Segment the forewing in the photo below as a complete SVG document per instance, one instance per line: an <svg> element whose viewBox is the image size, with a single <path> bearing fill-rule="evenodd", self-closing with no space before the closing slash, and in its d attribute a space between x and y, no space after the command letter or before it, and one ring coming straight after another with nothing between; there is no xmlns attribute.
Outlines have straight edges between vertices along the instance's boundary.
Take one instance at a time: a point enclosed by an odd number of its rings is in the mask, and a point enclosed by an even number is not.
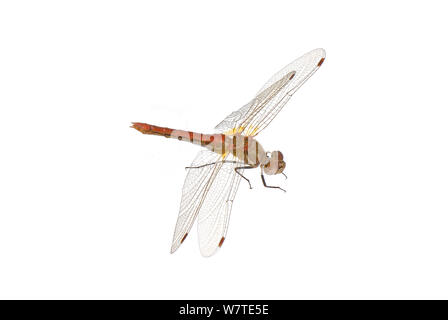
<svg viewBox="0 0 448 320"><path fill-rule="evenodd" d="M241 179L241 176L236 173L235 168L245 166L230 154L226 160L227 162L222 164L214 179L210 187L203 203L200 209L197 223L200 251L203 256L212 256L222 245L226 236L233 202ZM238 171L242 174L243 170Z"/></svg>
<svg viewBox="0 0 448 320"><path fill-rule="evenodd" d="M187 236L200 209L208 190L220 168L222 164L218 163L223 159L220 155L208 150L204 150L199 152L190 167L195 167L202 166L199 168L187 169L188 172L183 185L182 196L179 213L172 242L171 253L175 252L183 242Z"/></svg>
<svg viewBox="0 0 448 320"><path fill-rule="evenodd" d="M239 133L250 136L255 136L265 128L275 117L290 98L303 84L321 65L325 58L325 51L322 49L316 49L307 53L289 64L274 75L260 90L254 99L237 111L233 112L214 128L221 132L229 134L235 133Z"/></svg>

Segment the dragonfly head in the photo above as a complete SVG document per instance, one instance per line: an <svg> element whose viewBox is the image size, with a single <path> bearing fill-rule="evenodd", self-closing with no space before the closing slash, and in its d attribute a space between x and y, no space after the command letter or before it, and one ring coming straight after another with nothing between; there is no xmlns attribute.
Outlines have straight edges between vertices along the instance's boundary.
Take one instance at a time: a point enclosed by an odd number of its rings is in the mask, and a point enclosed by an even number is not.
<svg viewBox="0 0 448 320"><path fill-rule="evenodd" d="M284 160L283 159L283 154L279 151L274 151L271 153L266 153L267 159L267 160L262 166L263 171L268 175L273 175L282 173L286 166L286 164Z"/></svg>

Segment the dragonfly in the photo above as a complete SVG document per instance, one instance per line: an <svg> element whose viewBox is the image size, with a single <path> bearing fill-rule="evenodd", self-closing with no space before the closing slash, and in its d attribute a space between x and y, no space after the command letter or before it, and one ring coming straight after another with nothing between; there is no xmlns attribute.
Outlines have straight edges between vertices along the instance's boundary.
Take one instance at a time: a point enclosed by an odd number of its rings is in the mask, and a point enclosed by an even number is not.
<svg viewBox="0 0 448 320"><path fill-rule="evenodd" d="M175 252L185 240L190 232L196 219L200 251L203 256L208 257L213 255L223 244L227 234L230 216L233 204L241 179L246 180L252 189L250 181L244 174L245 170L260 168L262 182L265 187L284 191L281 187L269 185L265 176L283 174L286 164L283 154L279 151L267 152L255 138L261 132L266 128L282 109L292 96L322 65L326 56L324 49L319 48L311 51L298 58L273 75L250 102L230 114L215 127L215 133L205 134L189 131L172 129L139 122L133 122L131 127L144 134L160 136L176 139L198 145L204 148L196 156L190 166L186 167L188 171L183 186L180 207L171 246L171 253Z"/></svg>

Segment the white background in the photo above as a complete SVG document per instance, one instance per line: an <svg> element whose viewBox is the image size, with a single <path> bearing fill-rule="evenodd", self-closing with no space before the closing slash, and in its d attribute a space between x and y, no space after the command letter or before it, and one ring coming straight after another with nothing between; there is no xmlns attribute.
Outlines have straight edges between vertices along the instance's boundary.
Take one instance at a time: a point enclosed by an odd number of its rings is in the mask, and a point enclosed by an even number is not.
<svg viewBox="0 0 448 320"><path fill-rule="evenodd" d="M0 298L183 298L187 299L242 298L448 298L448 188L447 9L442 1L376 1L369 5L359 1L212 1L152 2L144 1L2 1L0 11ZM207 133L230 112L247 103L270 76L289 62L316 47L326 48L327 58L321 69L300 89L267 130L257 137L267 150L281 150L286 157L288 180L273 176L269 181L287 188L287 193L263 188L257 171L246 173L255 187L252 191L241 181L224 247L210 259L199 254L195 229L175 255L169 253L185 171L199 148L192 145L141 134L129 128L131 120Z"/></svg>

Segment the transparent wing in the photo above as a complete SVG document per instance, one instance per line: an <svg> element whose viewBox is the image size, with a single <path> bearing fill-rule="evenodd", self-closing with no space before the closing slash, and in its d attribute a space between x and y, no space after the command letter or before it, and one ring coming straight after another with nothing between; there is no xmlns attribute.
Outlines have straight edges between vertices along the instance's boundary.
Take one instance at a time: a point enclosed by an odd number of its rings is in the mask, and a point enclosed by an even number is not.
<svg viewBox="0 0 448 320"><path fill-rule="evenodd" d="M214 128L217 130L226 134L238 133L249 136L255 136L265 128L275 117L290 98L311 76L321 65L325 58L325 53L324 49L316 49L307 53L289 64L274 75L260 90L254 99L237 111L233 112Z"/></svg>
<svg viewBox="0 0 448 320"><path fill-rule="evenodd" d="M209 150L204 150L199 152L193 161L190 167L204 166L196 169L189 169L183 185L182 196L178 217L172 242L171 253L175 252L185 239L189 233L195 219L203 202L208 189L213 181L213 179L220 167L217 162L223 159L221 156Z"/></svg>
<svg viewBox="0 0 448 320"><path fill-rule="evenodd" d="M200 210L197 223L200 250L202 255L207 257L213 255L217 249L221 247L224 241L227 231L234 198L235 198L238 187L242 177L235 172L236 167L245 166L230 154L225 161L233 161L233 163L226 162L222 164L214 179L213 183L210 187ZM242 174L244 170L238 170Z"/></svg>

